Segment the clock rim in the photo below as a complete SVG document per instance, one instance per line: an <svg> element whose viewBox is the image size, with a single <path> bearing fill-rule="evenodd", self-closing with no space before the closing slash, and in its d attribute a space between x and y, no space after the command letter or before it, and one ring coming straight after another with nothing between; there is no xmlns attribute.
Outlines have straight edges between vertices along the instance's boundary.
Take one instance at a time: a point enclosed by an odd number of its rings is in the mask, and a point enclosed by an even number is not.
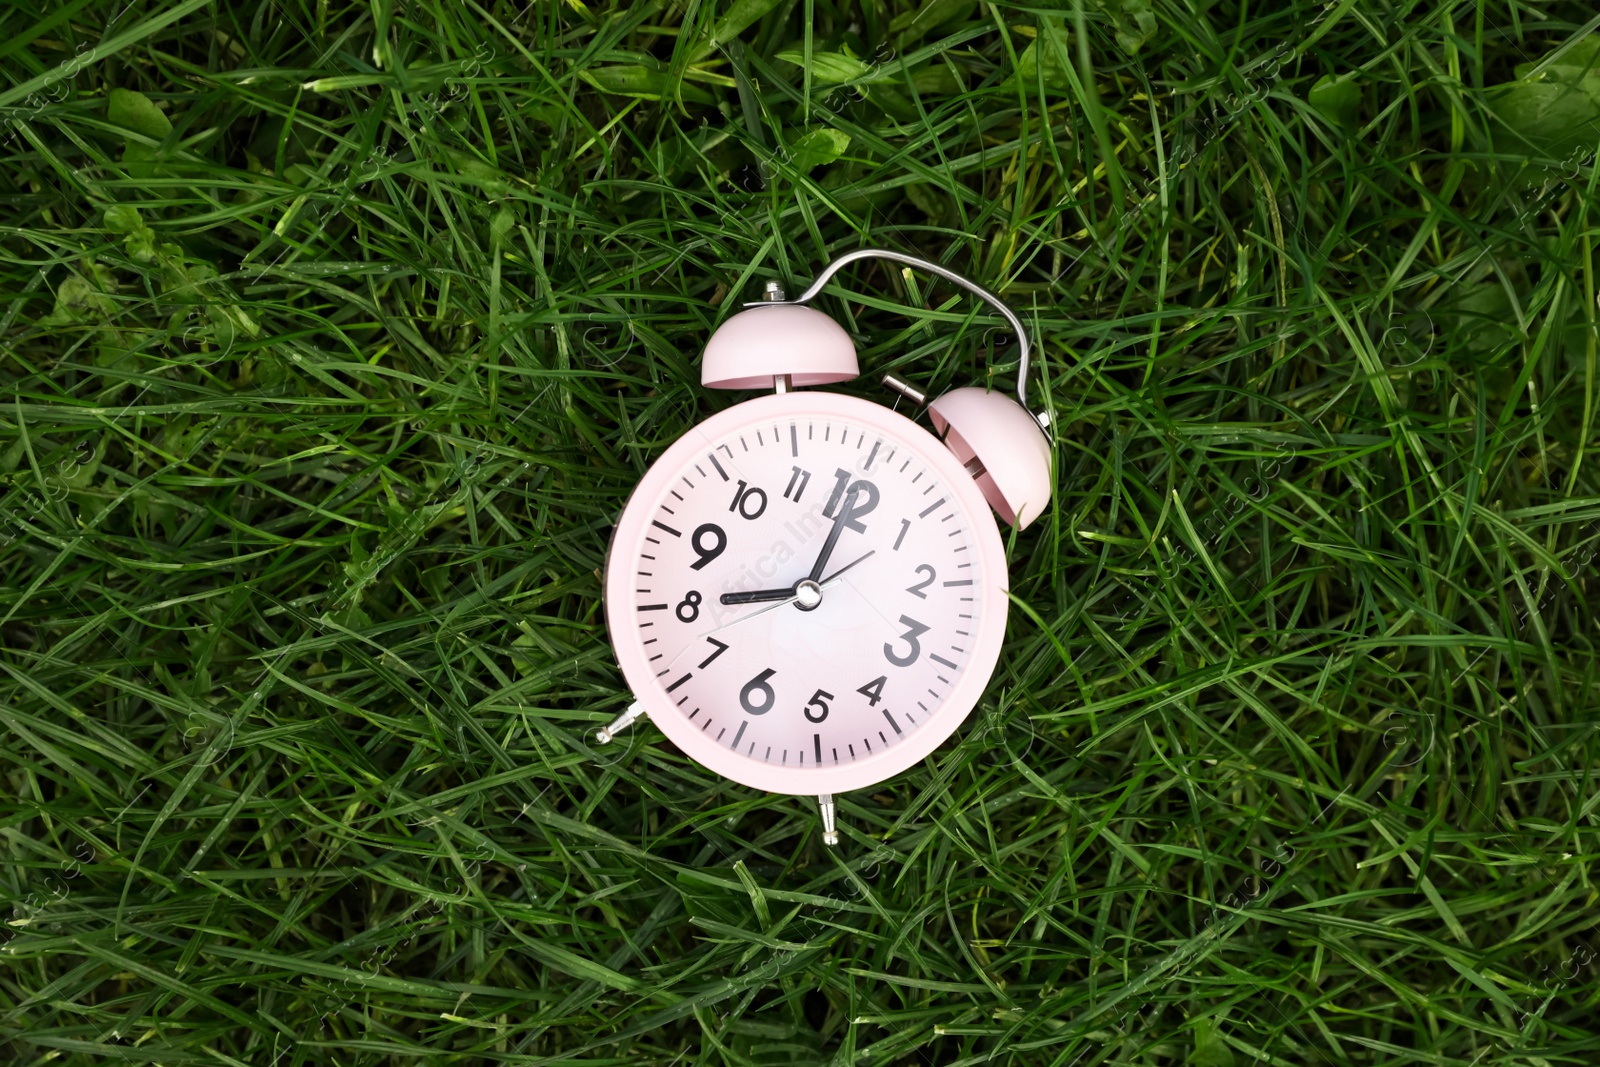
<svg viewBox="0 0 1600 1067"><path fill-rule="evenodd" d="M661 732L695 762L724 778L765 792L799 796L848 792L880 783L915 765L942 745L971 714L995 673L1010 607L1008 565L996 518L976 483L940 439L912 420L878 403L838 393L792 392L762 396L741 402L696 423L656 458L630 494L609 540L605 565L603 603L610 644L633 697ZM618 635L638 633L638 616L631 562L618 567L619 552L639 552L654 512L651 508L702 451L708 451L723 427L803 414L850 419L914 443L951 490L974 528L972 550L979 555L986 579L999 584L974 589L983 600L966 667L941 705L906 740L846 765L817 769L775 766L742 756L693 727L658 684L640 640L618 642Z"/></svg>

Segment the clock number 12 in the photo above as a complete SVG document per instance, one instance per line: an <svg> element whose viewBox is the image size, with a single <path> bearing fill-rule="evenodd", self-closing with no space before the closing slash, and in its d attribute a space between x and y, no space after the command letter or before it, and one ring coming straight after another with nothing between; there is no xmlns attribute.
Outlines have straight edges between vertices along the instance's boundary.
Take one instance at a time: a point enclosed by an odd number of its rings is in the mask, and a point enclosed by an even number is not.
<svg viewBox="0 0 1600 1067"><path fill-rule="evenodd" d="M858 532L866 532L866 526L860 521L861 517L873 511L879 504L879 491L873 482L863 479L851 480L851 472L839 467L835 472L836 484L822 513L825 517L833 519L843 497L845 501L846 514L843 519L844 525Z"/></svg>

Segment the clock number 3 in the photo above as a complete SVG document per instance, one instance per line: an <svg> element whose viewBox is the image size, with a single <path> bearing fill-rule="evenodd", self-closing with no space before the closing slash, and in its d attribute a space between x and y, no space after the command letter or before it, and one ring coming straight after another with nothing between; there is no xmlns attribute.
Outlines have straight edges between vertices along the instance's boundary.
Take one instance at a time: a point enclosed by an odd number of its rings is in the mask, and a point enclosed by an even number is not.
<svg viewBox="0 0 1600 1067"><path fill-rule="evenodd" d="M771 710L775 702L775 693L768 680L776 673L775 669L769 668L762 671L743 686L740 692L740 702L743 710L752 715L761 715Z"/></svg>
<svg viewBox="0 0 1600 1067"><path fill-rule="evenodd" d="M909 666L919 658L921 650L919 637L931 628L906 615L901 615L899 619L900 624L908 628L897 640L906 642L909 646L909 651L904 655L897 654L893 642L884 643L884 653L889 662L900 667Z"/></svg>

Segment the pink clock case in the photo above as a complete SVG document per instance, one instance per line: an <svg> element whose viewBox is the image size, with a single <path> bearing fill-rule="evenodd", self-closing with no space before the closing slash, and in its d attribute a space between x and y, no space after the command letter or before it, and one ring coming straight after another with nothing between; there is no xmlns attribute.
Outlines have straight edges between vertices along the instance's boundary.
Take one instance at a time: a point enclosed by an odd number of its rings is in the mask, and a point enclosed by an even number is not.
<svg viewBox="0 0 1600 1067"><path fill-rule="evenodd" d="M611 540L606 563L604 609L618 661L634 696L652 722L687 755L710 770L733 781L770 792L797 795L842 793L874 785L916 764L945 741L971 712L991 679L1003 641L1008 605L1008 566L998 528L983 491L955 455L928 431L883 405L834 393L803 391L758 397L720 412L684 434L653 463L627 502ZM970 521L984 584L978 592L984 599L966 668L937 712L901 743L847 765L817 768L774 766L747 759L701 732L685 719L653 673L637 636L638 618L631 564L615 565L619 560L632 560L642 543L654 511L686 466L709 447L710 439L743 427L806 417L850 419L912 444L955 495Z"/></svg>

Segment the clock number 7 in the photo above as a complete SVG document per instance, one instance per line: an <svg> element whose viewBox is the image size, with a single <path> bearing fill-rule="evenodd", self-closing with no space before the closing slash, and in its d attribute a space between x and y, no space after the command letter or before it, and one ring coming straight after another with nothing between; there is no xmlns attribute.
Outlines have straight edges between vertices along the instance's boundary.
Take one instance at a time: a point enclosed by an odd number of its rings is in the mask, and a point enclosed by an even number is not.
<svg viewBox="0 0 1600 1067"><path fill-rule="evenodd" d="M713 637L708 636L705 640L716 647L716 651L698 664L698 669L704 669L731 646L726 643L719 641Z"/></svg>

